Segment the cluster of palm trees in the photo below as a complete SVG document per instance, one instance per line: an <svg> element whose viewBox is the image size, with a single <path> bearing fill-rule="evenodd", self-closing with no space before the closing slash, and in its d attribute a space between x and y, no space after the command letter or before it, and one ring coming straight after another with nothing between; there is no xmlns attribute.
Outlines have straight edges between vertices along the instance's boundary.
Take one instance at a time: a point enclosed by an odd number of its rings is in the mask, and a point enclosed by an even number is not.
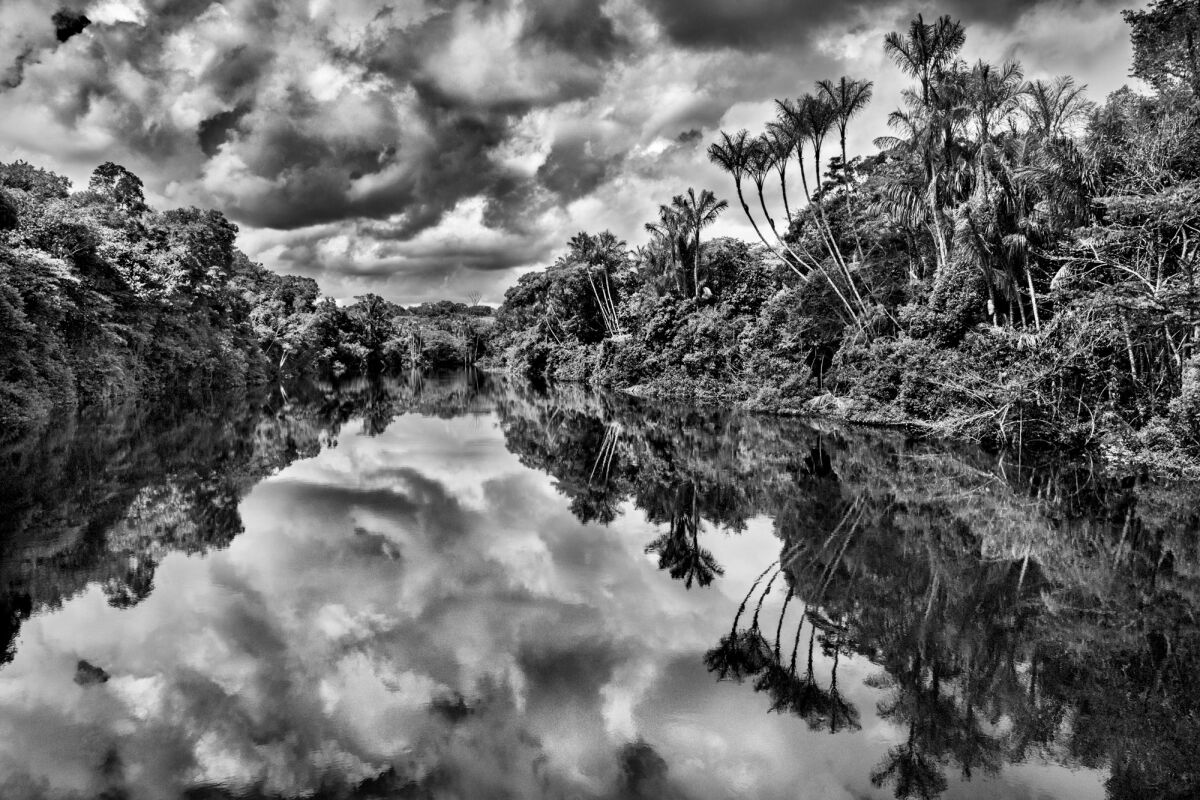
<svg viewBox="0 0 1200 800"><path fill-rule="evenodd" d="M872 99L872 82L848 78L818 81L812 94L776 101L777 117L756 137L747 131L725 132L709 148L708 157L732 176L740 205L762 243L806 282L817 275L830 285L848 322L862 332L881 304L869 270L872 247L865 248L855 222L860 211L884 217L906 235L910 264L924 263L924 253L932 250L935 277L946 272L954 250L961 245L984 273L994 323L1003 304L1008 316L1041 327L1029 261L1033 246L1046 235L1045 226L1078 223L1091 177L1070 135L1073 127L1092 108L1071 78L1026 82L1018 63L997 66L981 61L969 67L957 57L966 39L962 25L946 15L930 23L918 14L906 31L887 34L884 50L917 84L903 93L904 107L888 116L895 134L874 140L887 160L905 162L908 168L879 184L871 207L859 210L855 201L861 187L846 149L847 128ZM807 212L800 214L787 195L788 169L799 168ZM787 228L777 225L766 190L777 181ZM833 224L825 206L835 194L842 194L846 225ZM841 160L825 164L822 152L836 134ZM750 208L747 177L757 193L759 213ZM1053 199L1052 213L1034 213L1040 200ZM925 268L911 268L913 281L927 278Z"/></svg>
<svg viewBox="0 0 1200 800"><path fill-rule="evenodd" d="M822 80L815 85L816 92L795 99L776 100L777 119L769 123L762 134L752 137L747 130L720 134L720 140L709 147L708 158L731 175L743 210L763 244L804 280L817 273L827 280L852 322L861 328L870 311L869 292L861 286L861 278L856 275L863 257L861 242L856 238L854 258L847 257L825 211L825 199L832 189L846 193L848 215L855 181L847 160L846 141L849 122L869 104L873 90L873 82L842 77L836 81ZM819 245L817 253L790 235L799 221L799 214L794 214L787 192L788 170L794 162L799 171L804 195ZM767 203L766 190L773 178L778 181L787 228L781 233ZM836 132L842 159L829 173L832 182L825 181L822 152L828 138ZM754 184L763 218L772 236L769 240L760 227L745 197L745 178ZM814 180L810 183L806 152L810 155Z"/></svg>
<svg viewBox="0 0 1200 800"><path fill-rule="evenodd" d="M718 200L711 190L704 189L698 195L692 187L686 193L675 196L670 204L660 205L658 222L646 223L645 228L654 237L647 261L658 264L661 270L673 283L682 296L692 295L698 302L701 298L702 286L700 276L702 254L701 231L712 224L728 206L727 200Z"/></svg>
<svg viewBox="0 0 1200 800"><path fill-rule="evenodd" d="M992 323L998 323L1003 303L1006 321L1040 328L1041 322L1030 264L1031 247L1087 217L1086 197L1095 180L1072 137L1072 129L1093 109L1071 77L1027 82L1016 61L997 66L981 59L969 67L957 57L966 38L961 24L946 15L929 24L919 14L905 33L894 32L885 36L884 50L903 71L918 82L903 94L904 107L889 114L889 124L897 133L874 141L889 156L919 164L921 169L909 179L886 185L880 209L907 232L926 231L934 243L935 276L946 273L957 250L963 262L982 269Z"/></svg>
<svg viewBox="0 0 1200 800"><path fill-rule="evenodd" d="M730 632L705 654L705 666L721 680L741 681L752 677L755 691L766 693L771 702L770 711L781 713L791 713L805 720L811 730L826 729L831 733L861 729L859 710L839 691L838 670L841 653L846 646L842 639L841 627L824 618L819 610L805 603L795 627L789 655L782 637L789 605L796 595L791 586L784 586L784 599L775 628L773 644L760 626L761 611L778 578L784 575L784 568L778 560L761 573L753 583L738 608ZM823 652L832 652L829 686L821 686L816 675L814 656L819 637ZM749 626L741 629L737 627L755 591L760 593ZM808 632L806 667L802 672L797 665L804 631ZM765 577L765 588L759 589Z"/></svg>
<svg viewBox="0 0 1200 800"><path fill-rule="evenodd" d="M606 229L597 235L580 232L568 240L567 261L576 263L584 267L588 282L601 314L606 334L610 336L619 336L623 334L618 308L619 299L615 286L614 273L627 259L627 244Z"/></svg>

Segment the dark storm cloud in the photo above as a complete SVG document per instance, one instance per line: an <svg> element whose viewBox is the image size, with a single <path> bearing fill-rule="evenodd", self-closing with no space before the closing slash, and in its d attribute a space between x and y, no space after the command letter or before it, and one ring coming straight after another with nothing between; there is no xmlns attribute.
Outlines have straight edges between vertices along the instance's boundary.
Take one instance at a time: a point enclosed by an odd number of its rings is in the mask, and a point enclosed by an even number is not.
<svg viewBox="0 0 1200 800"><path fill-rule="evenodd" d="M203 83L212 88L222 100L232 103L244 102L252 98L256 85L266 73L274 60L275 54L271 48L260 44L241 44L222 54L222 56L206 69L202 79Z"/></svg>
<svg viewBox="0 0 1200 800"><path fill-rule="evenodd" d="M231 217L244 224L288 230L352 218L391 219L402 239L438 224L463 199L482 196L487 203L486 224L518 228L523 215L516 209L538 193L529 176L497 162L495 151L509 140L514 125L530 111L593 95L604 80L605 67L629 46L596 0L441 3L415 22L386 7L374 13L351 44L341 40L340 20L313 21L291 4L155 0L145 10L149 25L121 22L93 25L77 59L86 63L44 98L49 109L66 128L79 126L102 101L108 112L108 133L148 158L176 157L192 147L190 163L213 175L210 191ZM604 176L604 166L571 158L551 166L542 189L575 198ZM221 102L188 131L159 119L182 94ZM322 96L316 69L341 70L357 96L352 108L344 96ZM190 37L208 41L219 53L198 51L204 67L181 87L181 74L194 65L180 62L180 45ZM51 50L53 29L47 13L42 40L6 72L6 83L19 84L22 65ZM81 26L82 10L66 10L56 19L61 37ZM514 39L496 41L512 13L523 18ZM133 94L127 72L131 66L144 82ZM474 73L471 57L494 59ZM218 162L223 148L229 161ZM353 115L366 117L357 127Z"/></svg>
<svg viewBox="0 0 1200 800"><path fill-rule="evenodd" d="M331 272L360 278L381 279L400 274L419 281L438 282L456 270L469 270L479 272L503 272L526 264L545 262L558 243L517 236L498 241L417 243L399 239L394 228L383 223L361 223L355 227L354 237L376 242L379 251L371 262L354 258L334 259L321 253L321 237L293 243L283 248L278 257L288 271L319 278Z"/></svg>
<svg viewBox="0 0 1200 800"><path fill-rule="evenodd" d="M54 13L51 19L54 25L56 37L59 42L64 42L83 31L91 24L91 20L85 15L76 13L66 10L61 10Z"/></svg>
<svg viewBox="0 0 1200 800"><path fill-rule="evenodd" d="M672 40L681 45L691 47L730 47L747 49L765 46L798 45L805 43L820 26L830 22L851 20L864 2L832 2L820 0L745 0L734 4L725 0L690 0L686 3L675 0L647 0L646 5Z"/></svg>
<svg viewBox="0 0 1200 800"><path fill-rule="evenodd" d="M206 156L210 157L215 155L220 146L225 143L236 129L238 122L251 110L245 106L239 106L227 111L223 111L201 121L197 131L197 136L200 147Z"/></svg>
<svg viewBox="0 0 1200 800"><path fill-rule="evenodd" d="M617 169L623 160L622 153L609 154L597 153L592 140L584 137L562 138L554 143L546 159L537 172L537 177L544 186L564 200L572 200L591 193Z"/></svg>
<svg viewBox="0 0 1200 800"><path fill-rule="evenodd" d="M646 0L646 6L674 42L686 47L751 49L800 47L812 43L817 35L830 29L859 27L866 18L874 22L881 16L894 18L899 25L921 12L930 20L945 13L967 24L975 22L1004 27L1011 25L1025 13L1039 7L1079 6L1078 0L995 0L987 2L972 0L945 0L941 3L924 5L898 4L893 0L848 0L842 3L823 0L744 0L735 4L724 0ZM1125 0L1110 0L1114 9L1126 4Z"/></svg>
<svg viewBox="0 0 1200 800"><path fill-rule="evenodd" d="M547 45L575 54L582 59L594 63L608 61L629 46L628 41L617 33L613 20L604 14L599 0L537 0L530 5L521 40L527 43Z"/></svg>

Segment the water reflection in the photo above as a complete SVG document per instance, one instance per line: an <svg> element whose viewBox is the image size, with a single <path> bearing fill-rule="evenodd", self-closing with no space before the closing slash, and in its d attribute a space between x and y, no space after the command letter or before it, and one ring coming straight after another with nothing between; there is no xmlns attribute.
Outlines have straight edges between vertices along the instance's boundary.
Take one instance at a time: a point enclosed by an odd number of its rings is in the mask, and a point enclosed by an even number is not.
<svg viewBox="0 0 1200 800"><path fill-rule="evenodd" d="M580 391L545 394L469 373L345 387L299 388L225 402L205 415L138 408L58 426L7 445L0 455L3 622L10 663L0 670L0 793L5 797L1027 797L1189 797L1197 794L1196 579L1197 496L1194 488L1104 478L1077 465L1010 465L978 452L911 443L900 437L645 403Z"/></svg>
<svg viewBox="0 0 1200 800"><path fill-rule="evenodd" d="M754 515L769 515L782 546L779 560L756 579L735 613L732 627L706 655L706 665L720 679L748 682L769 697L772 711L791 713L830 732L860 728L860 711L838 689L839 659L864 656L883 668L867 680L885 693L873 711L904 734L871 772L871 782L901 797L936 798L948 789L952 775L964 780L998 773L1003 766L1041 761L1110 770L1106 788L1110 797L1190 797L1200 792L1200 777L1180 765L1197 763L1196 601L1198 487L1106 478L1077 464L1012 465L975 451L914 444L893 436L818 430L802 423L652 408L579 394L566 401L576 409L590 409L592 430L604 424L622 431L621 444L603 455L607 485L620 486L655 520L665 520L664 502L673 505L669 528L651 545L673 577L704 583L721 569L690 532L709 524L734 530ZM544 421L507 425L514 450L542 453L543 444L524 445L530 431L553 427L536 400L515 414ZM569 474L575 460L549 458L533 462L560 477L559 487L573 497L582 480ZM759 619L769 595L778 606L775 632L763 629ZM790 604L800 604L788 653L782 627ZM814 676L813 645L818 644L828 673L823 683ZM574 418L550 402L550 414L568 424ZM806 666L798 666L798 647L808 641ZM551 441L574 441L557 430Z"/></svg>

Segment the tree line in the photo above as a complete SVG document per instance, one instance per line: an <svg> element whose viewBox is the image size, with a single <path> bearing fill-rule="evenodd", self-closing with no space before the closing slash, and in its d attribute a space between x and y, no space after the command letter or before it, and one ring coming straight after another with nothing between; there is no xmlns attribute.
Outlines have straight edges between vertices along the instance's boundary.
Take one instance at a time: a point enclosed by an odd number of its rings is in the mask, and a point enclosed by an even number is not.
<svg viewBox="0 0 1200 800"><path fill-rule="evenodd" d="M130 396L188 395L202 401L213 392L303 376L331 379L421 367L471 364L486 353L492 309L478 304L440 302L405 308L371 293L343 306L322 295L313 279L277 274L253 262L234 246L238 228L217 211L188 208L158 212L147 206L141 179L111 161L96 168L85 189L73 192L68 179L22 161L0 165L0 422L12 427L46 416L54 407L111 402Z"/></svg>
<svg viewBox="0 0 1200 800"><path fill-rule="evenodd" d="M497 364L548 380L578 380L655 395L733 401L768 410L830 411L857 419L905 423L1003 445L1081 448L1104 446L1166 460L1200 453L1200 299L1194 278L1200 225L1200 101L1193 39L1200 30L1200 2L1164 0L1126 14L1134 49L1133 73L1148 89L1124 87L1096 104L1072 76L1028 76L1019 62L964 61L965 28L951 17L917 18L879 43L896 67L912 80L869 154L852 157L845 142L862 110L873 100L873 82L850 76L818 81L796 97L779 98L761 131L721 131L704 154L729 175L731 190L758 240L703 239L701 233L729 206L711 191L690 189L660 207L645 243L632 248L606 232L575 236L563 257L546 271L521 277L499 310L493 348Z"/></svg>

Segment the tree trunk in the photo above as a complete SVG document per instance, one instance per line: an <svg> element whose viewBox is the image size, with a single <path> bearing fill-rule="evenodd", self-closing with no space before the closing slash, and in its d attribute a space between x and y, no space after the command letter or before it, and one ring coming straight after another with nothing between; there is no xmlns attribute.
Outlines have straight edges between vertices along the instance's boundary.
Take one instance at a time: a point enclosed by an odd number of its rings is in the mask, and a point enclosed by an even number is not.
<svg viewBox="0 0 1200 800"><path fill-rule="evenodd" d="M931 228L934 234L937 263L935 269L935 279L945 271L948 261L948 249L942 224L940 209L937 202L937 184L936 179L932 179L928 185L927 194L927 202L930 208L931 216Z"/></svg>
<svg viewBox="0 0 1200 800"><path fill-rule="evenodd" d="M1032 311L1035 323L1035 329L1040 333L1040 320L1035 291L1029 266L1028 254L1024 254L1024 271L1028 287Z"/></svg>

